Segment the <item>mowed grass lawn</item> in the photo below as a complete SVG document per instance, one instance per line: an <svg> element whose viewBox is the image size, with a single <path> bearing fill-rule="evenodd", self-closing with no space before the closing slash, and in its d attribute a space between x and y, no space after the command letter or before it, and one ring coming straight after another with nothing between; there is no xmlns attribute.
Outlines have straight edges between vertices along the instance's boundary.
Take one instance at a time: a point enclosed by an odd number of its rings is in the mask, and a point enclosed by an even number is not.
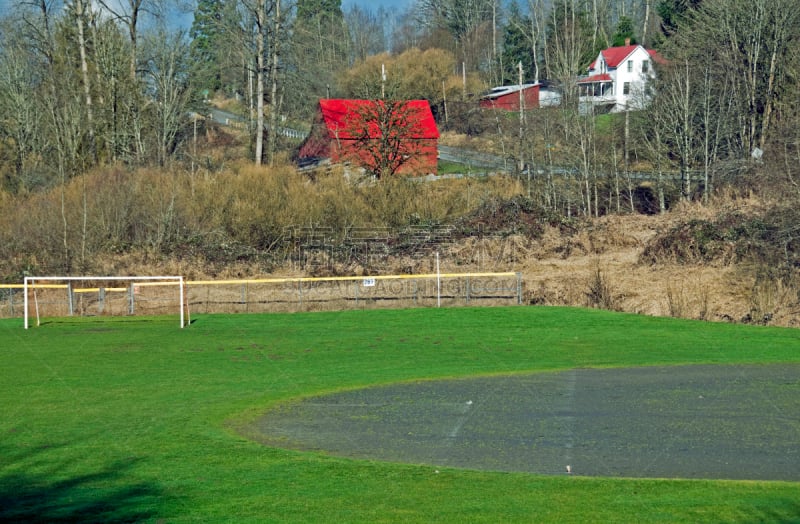
<svg viewBox="0 0 800 524"><path fill-rule="evenodd" d="M514 307L510 308L385 310L295 314L197 316L190 327L179 329L177 318L55 321L24 331L21 319L0 320L0 521L35 520L194 522L800 522L800 483L558 477L462 470L345 459L316 453L266 448L243 437L236 431L277 401L345 389L415 379L589 367L800 361L800 330L705 323L566 308Z"/></svg>

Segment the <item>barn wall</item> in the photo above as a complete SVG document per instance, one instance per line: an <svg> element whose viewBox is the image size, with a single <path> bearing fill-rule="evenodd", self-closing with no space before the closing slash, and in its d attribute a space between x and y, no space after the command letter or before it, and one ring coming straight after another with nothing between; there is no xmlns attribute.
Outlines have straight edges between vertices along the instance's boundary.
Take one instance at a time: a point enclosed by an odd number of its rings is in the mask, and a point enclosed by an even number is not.
<svg viewBox="0 0 800 524"><path fill-rule="evenodd" d="M519 111L520 107L519 100L519 91L494 98L481 100L480 105L482 108L493 109L501 109L509 111ZM539 108L539 86L535 86L524 90L525 105L526 109Z"/></svg>
<svg viewBox="0 0 800 524"><path fill-rule="evenodd" d="M398 172L401 174L421 174L436 173L438 165L438 140L434 139L416 139L419 143L419 149L415 151L413 158L401 166ZM358 145L357 141L345 140L334 141L330 141L331 161L334 163L351 161L355 158L361 158L363 164L369 158Z"/></svg>

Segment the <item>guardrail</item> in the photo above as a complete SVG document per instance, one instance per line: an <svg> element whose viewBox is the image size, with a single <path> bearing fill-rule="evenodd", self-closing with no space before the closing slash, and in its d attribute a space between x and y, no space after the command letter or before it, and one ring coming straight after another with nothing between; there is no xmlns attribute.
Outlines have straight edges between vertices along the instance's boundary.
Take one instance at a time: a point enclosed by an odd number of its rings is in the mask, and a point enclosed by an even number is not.
<svg viewBox="0 0 800 524"><path fill-rule="evenodd" d="M543 165L539 165L523 170L518 169L517 160L512 156L504 156L467 149L440 145L438 149L439 159L465 165L469 170L476 169L489 170L526 176L530 174L534 176L577 177L583 177L582 171L576 167ZM656 181L660 175L656 172L646 171L632 171L627 173L619 172L618 177L634 180ZM681 180L681 174L674 171L662 172L663 179L673 181ZM704 174L699 171L691 171L690 176L693 181L700 181L704 179ZM595 174L600 178L613 178L613 174L599 172Z"/></svg>

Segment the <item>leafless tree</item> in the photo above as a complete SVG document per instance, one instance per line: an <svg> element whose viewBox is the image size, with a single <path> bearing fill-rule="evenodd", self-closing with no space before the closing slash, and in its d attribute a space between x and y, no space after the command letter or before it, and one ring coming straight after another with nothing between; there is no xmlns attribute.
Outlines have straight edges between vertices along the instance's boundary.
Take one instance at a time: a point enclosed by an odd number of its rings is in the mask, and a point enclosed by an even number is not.
<svg viewBox="0 0 800 524"><path fill-rule="evenodd" d="M418 0L416 5L418 23L431 29L439 29L447 31L455 39L463 61L469 70L473 70L478 67L481 54L485 49L489 49L490 54L489 59L494 60L496 53L496 46L492 38L496 39L497 5L497 0Z"/></svg>
<svg viewBox="0 0 800 524"><path fill-rule="evenodd" d="M562 106L571 107L577 105L577 85L575 81L578 74L587 68L591 60L592 46L592 28L578 0L561 0L552 7L548 19L548 30L545 52L547 72L549 78L560 83L562 90Z"/></svg>
<svg viewBox="0 0 800 524"><path fill-rule="evenodd" d="M406 101L396 100L374 100L359 106L350 119L350 125L346 130L347 134L355 139L357 145L348 153L351 161L361 166L378 179L385 178L395 174L403 167L419 161L419 155L423 152L425 132L423 121L424 116L419 108Z"/></svg>
<svg viewBox="0 0 800 524"><path fill-rule="evenodd" d="M707 0L702 3L692 19L691 31L687 31L686 36L705 45L709 42L715 42L718 53L717 60L731 68L739 82L735 87L739 103L738 112L743 130L741 143L748 154L756 147L765 149L774 116L786 78L787 57L800 33L800 11L793 0Z"/></svg>
<svg viewBox="0 0 800 524"><path fill-rule="evenodd" d="M256 116L255 121L255 136L254 161L257 166L262 164L264 149L264 130L265 124L264 115L265 109L264 102L267 77L266 56L267 42L269 29L267 0L242 1L243 8L247 10L249 16L246 20L253 22L252 37L254 42L255 62L255 96L254 94Z"/></svg>
<svg viewBox="0 0 800 524"><path fill-rule="evenodd" d="M130 78L133 82L136 78L139 35L139 21L142 14L149 6L151 0L116 0L112 2L108 0L97 0L101 6L113 16L114 20L121 23L126 27L130 43L130 55L129 68Z"/></svg>
<svg viewBox="0 0 800 524"><path fill-rule="evenodd" d="M92 99L92 88L89 75L89 70L87 52L87 45L84 31L85 25L85 20L88 16L87 7L82 0L73 0L74 17L77 28L77 33L81 72L87 118L87 129L90 153L93 161L96 161L97 155L95 132L94 111Z"/></svg>
<svg viewBox="0 0 800 524"><path fill-rule="evenodd" d="M18 36L12 33L3 31L4 40L0 46L0 116L0 134L13 148L13 172L5 172L0 186L9 191L15 192L33 189L31 182L26 180L26 171L41 159L42 134L39 113L41 107L32 86L36 84L38 65L35 54L26 46L24 41L17 40Z"/></svg>
<svg viewBox="0 0 800 524"><path fill-rule="evenodd" d="M350 9L345 12L345 19L350 39L350 57L351 63L364 61L369 56L378 54L388 51L386 37L380 15L354 4Z"/></svg>
<svg viewBox="0 0 800 524"><path fill-rule="evenodd" d="M255 54L254 60L255 92L255 134L254 161L256 165L261 165L265 156L265 146L264 142L267 87L269 83L270 101L270 120L273 130L276 124L279 108L279 90L278 69L282 48L282 42L287 36L283 31L285 27L284 14L280 0L241 0L241 5L246 14L242 19L249 27L244 27L244 33L249 35L253 44L251 48ZM270 132L266 150L267 162L273 162L275 151L274 133Z"/></svg>
<svg viewBox="0 0 800 524"><path fill-rule="evenodd" d="M187 104L189 95L185 72L187 68L184 61L188 55L188 43L183 33L168 34L163 29L146 40L148 56L145 69L153 102L153 116L158 163L162 166L166 165L175 146L175 140L181 128L187 121Z"/></svg>

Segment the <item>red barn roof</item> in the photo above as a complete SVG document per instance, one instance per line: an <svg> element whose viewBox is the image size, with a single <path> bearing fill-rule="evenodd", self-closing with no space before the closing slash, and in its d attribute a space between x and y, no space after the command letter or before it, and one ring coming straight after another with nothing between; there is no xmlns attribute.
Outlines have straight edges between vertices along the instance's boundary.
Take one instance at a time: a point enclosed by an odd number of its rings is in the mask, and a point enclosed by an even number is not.
<svg viewBox="0 0 800 524"><path fill-rule="evenodd" d="M379 100L323 99L319 102L319 110L310 133L298 151L297 158L300 163L316 162L322 159L329 159L333 162L353 162L380 176L399 172L415 174L436 172L438 151L437 146L439 133L428 102L424 100L390 102ZM382 129L386 130L393 146L386 151L381 145Z"/></svg>
<svg viewBox="0 0 800 524"><path fill-rule="evenodd" d="M345 99L321 99L319 103L322 116L330 138L346 139L355 139L351 132L355 129L353 123L363 119L373 104L384 104L384 101ZM413 115L417 120L409 129L411 134L405 138L413 139L439 139L439 132L432 114L429 103L425 100L413 100L402 102L403 110L409 116ZM380 131L377 125L369 127L370 138L380 138Z"/></svg>

